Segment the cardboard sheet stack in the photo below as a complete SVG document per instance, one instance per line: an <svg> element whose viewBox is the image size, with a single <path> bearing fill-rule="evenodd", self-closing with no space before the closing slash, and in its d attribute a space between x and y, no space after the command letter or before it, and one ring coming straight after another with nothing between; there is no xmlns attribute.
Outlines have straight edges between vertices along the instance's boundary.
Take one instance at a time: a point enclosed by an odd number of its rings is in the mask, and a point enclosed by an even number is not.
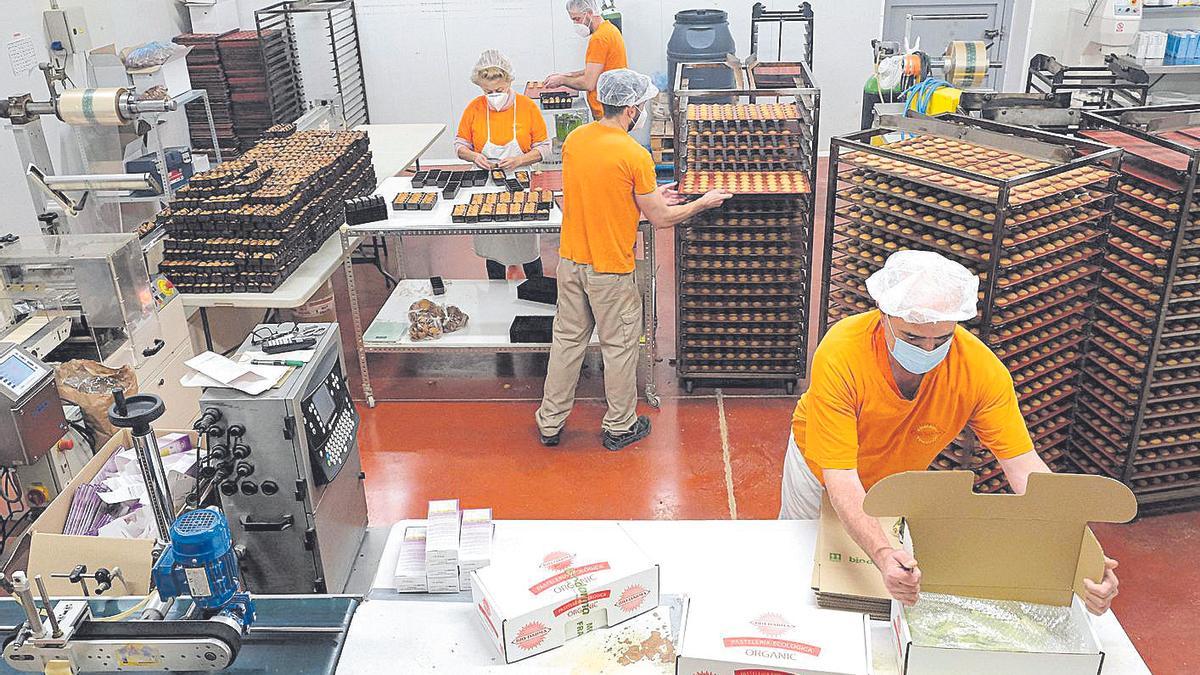
<svg viewBox="0 0 1200 675"><path fill-rule="evenodd" d="M822 608L844 610L866 613L876 620L888 621L891 610L891 599L876 568L870 558L847 534L828 497L823 495L813 570L812 588L816 593L818 606ZM881 518L880 523L894 548L901 548L897 533L898 518Z"/></svg>
<svg viewBox="0 0 1200 675"><path fill-rule="evenodd" d="M491 508L460 510L459 500L453 499L429 501L428 518L423 526L414 525L406 528L402 541L393 580L395 591L407 593L454 593L471 590L471 572L487 567L491 562L492 542L494 527Z"/></svg>
<svg viewBox="0 0 1200 675"><path fill-rule="evenodd" d="M483 509L467 509L462 512L461 529L459 542L458 587L459 591L470 591L471 587L470 572L487 567L491 562L492 540L494 532L491 508Z"/></svg>
<svg viewBox="0 0 1200 675"><path fill-rule="evenodd" d="M400 592L426 592L428 588L425 569L427 527L414 526L406 528L394 576L395 589Z"/></svg>

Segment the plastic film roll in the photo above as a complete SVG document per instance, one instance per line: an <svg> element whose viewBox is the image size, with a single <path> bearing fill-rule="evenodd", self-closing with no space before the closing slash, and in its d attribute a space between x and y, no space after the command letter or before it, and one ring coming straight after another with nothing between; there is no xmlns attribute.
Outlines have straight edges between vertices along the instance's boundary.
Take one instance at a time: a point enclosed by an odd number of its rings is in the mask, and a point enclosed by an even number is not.
<svg viewBox="0 0 1200 675"><path fill-rule="evenodd" d="M981 85L985 78L990 65L986 44L982 41L952 41L948 46L944 58L944 76L946 80L956 87L972 87Z"/></svg>
<svg viewBox="0 0 1200 675"><path fill-rule="evenodd" d="M58 99L58 118L67 124L86 126L120 126L130 122L121 113L120 100L127 90L123 88L99 88L95 89L70 89L63 92Z"/></svg>

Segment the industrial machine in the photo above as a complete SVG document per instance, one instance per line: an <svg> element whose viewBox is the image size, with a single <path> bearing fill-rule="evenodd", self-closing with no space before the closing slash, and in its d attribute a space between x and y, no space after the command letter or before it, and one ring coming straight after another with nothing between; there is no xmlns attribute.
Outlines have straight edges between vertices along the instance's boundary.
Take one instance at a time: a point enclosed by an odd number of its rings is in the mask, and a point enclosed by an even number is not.
<svg viewBox="0 0 1200 675"><path fill-rule="evenodd" d="M77 127L118 127L134 124L144 115L159 114L176 110L178 104L172 99L141 99L134 90L123 87L97 88L66 88L69 78L65 68L57 64L43 63L38 65L43 74L49 94L49 100L37 102L29 92L0 99L0 118L8 120L7 127L14 133L21 166L27 168L31 198L44 230L53 233L57 231L59 217L78 217L86 206L91 191L101 190L125 192L146 191L152 194L162 194L164 190L160 177L168 175L164 158L158 157L159 169L156 173L55 175L41 117L50 115L62 122ZM80 198L73 198L66 193L80 193Z"/></svg>
<svg viewBox="0 0 1200 675"><path fill-rule="evenodd" d="M1073 0L1070 10L1069 30L1064 54L1073 63L1083 66L1104 65L1106 56L1112 53L1123 54L1128 46L1132 44L1140 27L1142 19L1143 0Z"/></svg>
<svg viewBox="0 0 1200 675"><path fill-rule="evenodd" d="M62 600L52 604L40 575L30 581L21 571L0 582L21 604L27 620L5 640L4 663L15 670L30 672L64 672L125 670L146 671L180 670L215 671L229 667L237 657L243 637L255 619L255 604L244 590L227 521L219 510L212 508L189 511L171 522L171 496L152 423L166 411L162 400L152 394L127 397L118 389L108 416L113 425L130 429L162 548L151 577L157 590L126 612L110 617L94 618L87 600ZM176 600L190 597L192 605L182 620L165 620ZM45 615L44 619L32 592L36 585ZM140 621L122 621L140 611Z"/></svg>
<svg viewBox="0 0 1200 675"><path fill-rule="evenodd" d="M364 534L367 518L364 486L357 441L359 419L347 386L339 332L336 324L260 325L238 351L258 351L256 340L292 329L299 335L316 336L315 355L279 386L256 397L226 388L207 388L201 398L202 419L214 461L222 508L229 517L232 534L244 551L241 562L247 588L256 593L336 593L344 590ZM265 358L286 359L286 354Z"/></svg>
<svg viewBox="0 0 1200 675"><path fill-rule="evenodd" d="M12 348L0 355L0 465L8 466L32 464L41 459L65 434L67 426L52 369L19 348Z"/></svg>

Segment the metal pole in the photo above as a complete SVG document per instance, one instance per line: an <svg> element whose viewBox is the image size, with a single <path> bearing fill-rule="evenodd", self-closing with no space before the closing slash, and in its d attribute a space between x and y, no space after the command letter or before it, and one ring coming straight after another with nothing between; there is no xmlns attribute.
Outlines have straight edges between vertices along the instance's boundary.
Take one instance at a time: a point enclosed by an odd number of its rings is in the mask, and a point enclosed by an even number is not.
<svg viewBox="0 0 1200 675"><path fill-rule="evenodd" d="M34 638L40 639L46 636L40 614L31 591L29 580L24 572L14 572L11 578L15 594L25 613L27 623Z"/></svg>
<svg viewBox="0 0 1200 675"><path fill-rule="evenodd" d="M49 594L47 592L41 575L36 575L34 579L39 592L40 597L52 630L52 637L57 638L61 637L62 633L57 617L51 605Z"/></svg>
<svg viewBox="0 0 1200 675"><path fill-rule="evenodd" d="M170 526L173 516L173 501L171 496L166 474L154 432L151 428L145 434L136 434L131 430L135 450L138 462L146 487L148 500L150 504L158 531L158 542L169 543Z"/></svg>

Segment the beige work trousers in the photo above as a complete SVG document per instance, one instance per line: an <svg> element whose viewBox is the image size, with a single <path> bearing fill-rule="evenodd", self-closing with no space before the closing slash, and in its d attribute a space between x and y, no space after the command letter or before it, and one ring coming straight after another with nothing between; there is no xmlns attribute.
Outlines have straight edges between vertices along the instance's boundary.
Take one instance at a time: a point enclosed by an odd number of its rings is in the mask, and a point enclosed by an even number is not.
<svg viewBox="0 0 1200 675"><path fill-rule="evenodd" d="M637 386L637 366L642 328L642 299L633 273L613 274L595 272L591 266L561 258L557 268L558 296L552 343L542 403L536 414L537 424L542 435L552 436L562 429L573 407L583 359L594 329L598 334L604 365L605 392L608 409L602 423L602 429L615 433L629 432L636 421Z"/></svg>

